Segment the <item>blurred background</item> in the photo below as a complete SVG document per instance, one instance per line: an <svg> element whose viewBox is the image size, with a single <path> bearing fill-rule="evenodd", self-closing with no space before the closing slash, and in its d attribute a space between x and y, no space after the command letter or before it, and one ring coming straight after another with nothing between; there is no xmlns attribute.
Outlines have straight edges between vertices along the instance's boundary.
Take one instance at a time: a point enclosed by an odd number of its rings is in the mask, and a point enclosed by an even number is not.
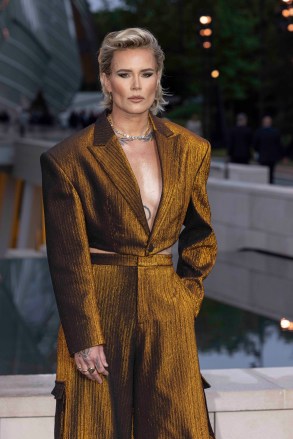
<svg viewBox="0 0 293 439"><path fill-rule="evenodd" d="M291 0L191 0L127 0L123 1L49 0L0 0L0 353L0 374L53 373L55 369L56 336L59 325L46 258L45 235L42 205L39 157L42 152L70 134L94 122L102 107L98 78L97 51L106 33L124 28L137 26L147 28L155 34L166 55L163 85L170 94L167 110L162 116L180 124L211 141L213 158L208 186L214 226L219 242L218 263L206 283L206 297L201 314L196 322L201 366L206 369L238 367L292 366L293 352L292 322L293 318L293 166L293 85L292 76L293 54L293 5Z"/></svg>

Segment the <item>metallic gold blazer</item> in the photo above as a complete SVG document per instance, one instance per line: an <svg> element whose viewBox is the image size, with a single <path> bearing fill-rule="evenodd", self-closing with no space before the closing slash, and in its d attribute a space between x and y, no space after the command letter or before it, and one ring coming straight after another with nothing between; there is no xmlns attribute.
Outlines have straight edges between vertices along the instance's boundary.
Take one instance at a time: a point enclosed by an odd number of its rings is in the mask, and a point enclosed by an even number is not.
<svg viewBox="0 0 293 439"><path fill-rule="evenodd" d="M89 247L94 247L108 251L141 256L153 255L171 246L179 239L179 259L177 271L189 294L193 295L195 317L199 311L204 294L202 282L214 265L216 254L216 240L210 222L210 211L206 189L210 160L210 146L208 142L175 123L151 116L161 165L163 186L161 199L152 231L148 227L137 182L124 152L107 119L106 114L102 113L94 124L66 139L41 155L43 193L48 261L61 321L70 355L93 345L106 343L101 327L93 278Z"/></svg>

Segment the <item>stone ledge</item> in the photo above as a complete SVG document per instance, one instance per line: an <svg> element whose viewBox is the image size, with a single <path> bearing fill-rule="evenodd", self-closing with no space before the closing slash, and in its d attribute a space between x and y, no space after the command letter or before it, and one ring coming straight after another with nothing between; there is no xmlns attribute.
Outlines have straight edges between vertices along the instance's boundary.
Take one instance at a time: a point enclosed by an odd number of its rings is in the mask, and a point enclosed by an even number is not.
<svg viewBox="0 0 293 439"><path fill-rule="evenodd" d="M286 368L229 369L209 370L202 370L203 374L212 387L206 391L208 405L210 413L217 412L261 411L270 410L293 410L293 367ZM55 401L50 393L54 385L55 375L16 375L14 376L0 376L0 418L37 417L54 417Z"/></svg>
<svg viewBox="0 0 293 439"><path fill-rule="evenodd" d="M210 173L210 177L220 179L226 179L236 181L240 181L254 183L267 184L269 180L269 170L267 167L256 164L249 164L249 165L230 163L226 163L214 160L212 160L211 163Z"/></svg>
<svg viewBox="0 0 293 439"><path fill-rule="evenodd" d="M273 185L258 183L240 181L224 180L218 179L213 177L209 177L208 182L208 188L219 191L227 189L231 192L253 194L260 194L263 196L272 197L277 199L282 198L293 200L293 196L292 187L281 186L277 185Z"/></svg>
<svg viewBox="0 0 293 439"><path fill-rule="evenodd" d="M203 374L212 387L206 391L208 403L209 411L214 412L260 411L267 410L293 410L293 367L283 368L267 368L245 369L233 369L211 370L203 371Z"/></svg>
<svg viewBox="0 0 293 439"><path fill-rule="evenodd" d="M49 374L51 375L22 375L0 376L0 418L37 417L49 417L54 416L55 410L55 401L51 394L54 385L55 375Z"/></svg>

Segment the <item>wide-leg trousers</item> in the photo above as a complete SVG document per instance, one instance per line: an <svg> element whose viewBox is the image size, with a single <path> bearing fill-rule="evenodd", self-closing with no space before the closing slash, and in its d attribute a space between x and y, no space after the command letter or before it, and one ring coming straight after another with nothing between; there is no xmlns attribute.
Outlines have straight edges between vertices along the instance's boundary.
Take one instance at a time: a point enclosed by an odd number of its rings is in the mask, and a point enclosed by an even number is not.
<svg viewBox="0 0 293 439"><path fill-rule="evenodd" d="M52 392L56 399L55 439L210 439L214 437L209 425L204 393L199 367L194 325L194 306L190 292L183 284L173 268L171 256L159 255L145 257L104 254L92 254L92 265L96 288L96 298L106 342L104 348L108 364L109 376L103 378L103 383L99 384L88 379L77 370L74 360L68 353L62 327L59 333L56 387Z"/></svg>

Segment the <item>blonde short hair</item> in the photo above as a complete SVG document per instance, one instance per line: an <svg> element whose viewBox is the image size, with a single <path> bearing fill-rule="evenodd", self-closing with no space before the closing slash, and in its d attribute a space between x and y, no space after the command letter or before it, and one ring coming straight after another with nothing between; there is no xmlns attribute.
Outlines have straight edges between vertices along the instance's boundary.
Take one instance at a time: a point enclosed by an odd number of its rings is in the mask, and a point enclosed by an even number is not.
<svg viewBox="0 0 293 439"><path fill-rule="evenodd" d="M111 65L114 53L118 50L128 49L143 48L151 49L153 51L157 66L157 71L161 78L164 66L164 61L165 57L164 53L159 45L157 40L150 31L140 28L128 28L123 30L109 33L105 37L99 50L98 58L100 78L102 73L105 73L108 77L111 73ZM159 81L154 101L150 109L153 114L156 114L160 111L164 111L164 107L168 102L163 98L166 94L161 85L161 81ZM104 95L104 106L108 109L112 110L112 101L110 93L106 89L102 81L101 80L102 91Z"/></svg>

